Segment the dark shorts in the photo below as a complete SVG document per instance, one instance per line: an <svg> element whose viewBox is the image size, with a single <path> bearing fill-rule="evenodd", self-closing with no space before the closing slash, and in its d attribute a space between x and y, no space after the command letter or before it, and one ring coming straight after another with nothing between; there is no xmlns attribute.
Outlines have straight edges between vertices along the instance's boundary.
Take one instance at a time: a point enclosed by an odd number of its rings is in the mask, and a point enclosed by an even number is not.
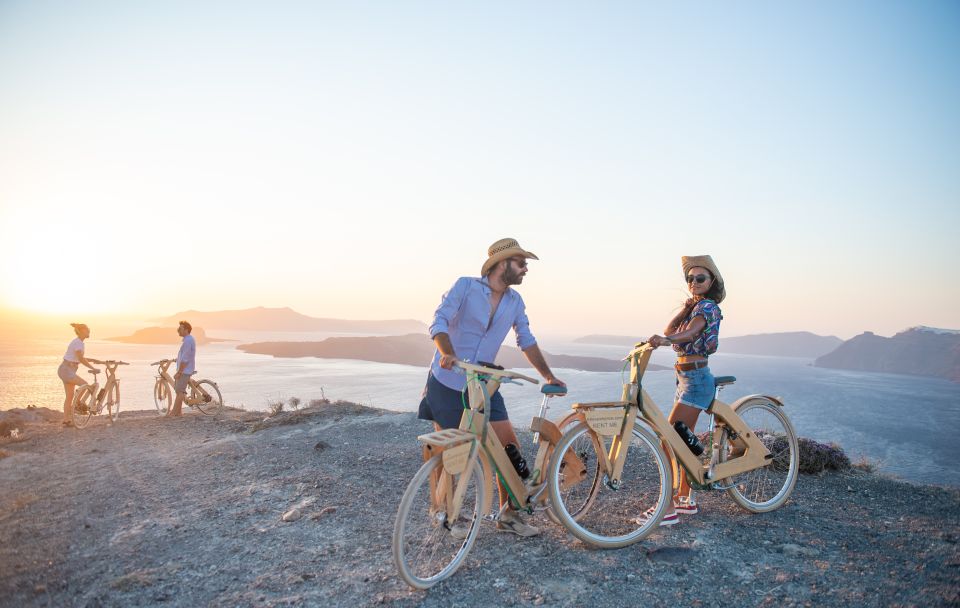
<svg viewBox="0 0 960 608"><path fill-rule="evenodd" d="M431 373L428 378L419 407L418 418L436 422L442 429L455 428L459 427L467 396L462 392L447 387L438 381ZM496 421L508 420L508 415L502 395L498 391L490 397L490 421Z"/></svg>

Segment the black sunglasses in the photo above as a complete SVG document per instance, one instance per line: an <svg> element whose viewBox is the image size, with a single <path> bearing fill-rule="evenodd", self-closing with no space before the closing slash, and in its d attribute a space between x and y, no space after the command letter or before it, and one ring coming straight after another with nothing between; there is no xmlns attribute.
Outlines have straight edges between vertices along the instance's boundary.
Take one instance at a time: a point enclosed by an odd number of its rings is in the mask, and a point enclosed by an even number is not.
<svg viewBox="0 0 960 608"><path fill-rule="evenodd" d="M520 269L525 268L528 266L527 262L525 258L510 258L510 260L514 262Z"/></svg>
<svg viewBox="0 0 960 608"><path fill-rule="evenodd" d="M686 275L686 282L689 284L695 282L698 284L702 284L710 278L708 275L702 274L695 275Z"/></svg>

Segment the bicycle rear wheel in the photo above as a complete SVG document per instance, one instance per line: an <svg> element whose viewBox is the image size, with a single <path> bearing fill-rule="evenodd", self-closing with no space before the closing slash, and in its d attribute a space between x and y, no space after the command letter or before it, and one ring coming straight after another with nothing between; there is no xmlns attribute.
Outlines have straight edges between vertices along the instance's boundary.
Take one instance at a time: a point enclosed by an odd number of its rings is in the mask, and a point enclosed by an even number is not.
<svg viewBox="0 0 960 608"><path fill-rule="evenodd" d="M580 435L573 440L562 458L566 457L568 462L560 464L560 470L567 479L568 473L565 469L567 465L583 466L581 470L576 473L579 481L573 484L561 484L560 492L563 496L563 503L570 517L578 521L591 507L600 489L603 475L600 453L604 448L596 434L587 432ZM547 513L550 519L556 523L564 524L553 508L552 502L548 504ZM574 427L576 420L571 424L565 425L560 429L566 431ZM557 451L555 446L551 455ZM572 460L569 455L577 456Z"/></svg>
<svg viewBox="0 0 960 608"><path fill-rule="evenodd" d="M73 417L74 425L78 428L82 428L86 426L92 415L92 411L95 406L94 399L93 386L89 384L77 387L73 402Z"/></svg>
<svg viewBox="0 0 960 608"><path fill-rule="evenodd" d="M583 444L583 435L596 435L587 425L580 423L566 433L556 448L548 470L548 480L552 507L566 528L583 542L602 548L616 548L626 546L642 540L657 527L670 498L668 463L656 435L642 426L633 426L620 484L616 488L604 471L587 511L582 510L573 518L585 492L572 492L570 487L564 488L566 477L563 454ZM601 438L591 439L602 445Z"/></svg>
<svg viewBox="0 0 960 608"><path fill-rule="evenodd" d="M201 380L196 383L196 387L191 389L194 393L197 409L205 415L212 416L220 412L223 405L222 397L219 389L215 383L209 380ZM200 388L209 395L209 402L203 394L199 389Z"/></svg>
<svg viewBox="0 0 960 608"><path fill-rule="evenodd" d="M748 511L758 513L771 511L783 505L791 494L797 480L799 456L797 438L792 425L780 406L762 397L746 400L735 410L737 414L763 443L771 454L770 463L765 466L720 481L724 485L730 485L727 492L735 502ZM721 462L731 459L733 448L725 431L721 437L719 456Z"/></svg>
<svg viewBox="0 0 960 608"><path fill-rule="evenodd" d="M422 465L409 484L403 496L397 513L392 544L394 559L401 577L411 586L418 589L426 589L451 576L463 562L475 541L481 523L481 508L484 503L486 490L480 462L474 462L468 479L463 479L463 474L455 476L454 490L460 483L468 483L458 522L448 522L445 509L434 504L438 501L431 500L431 476L443 470L441 455L436 455Z"/></svg>
<svg viewBox="0 0 960 608"><path fill-rule="evenodd" d="M154 389L154 395L155 405L159 415L166 415L170 408L172 403L172 390L168 383L162 379L157 379Z"/></svg>

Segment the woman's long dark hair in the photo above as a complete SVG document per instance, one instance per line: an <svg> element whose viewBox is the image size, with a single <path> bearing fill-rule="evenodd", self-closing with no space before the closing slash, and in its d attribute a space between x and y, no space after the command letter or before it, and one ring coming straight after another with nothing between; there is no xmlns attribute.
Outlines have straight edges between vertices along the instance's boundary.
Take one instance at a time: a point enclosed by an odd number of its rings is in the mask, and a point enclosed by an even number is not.
<svg viewBox="0 0 960 608"><path fill-rule="evenodd" d="M711 273L707 271L712 281L710 289L702 296L695 296L687 299L679 312L673 317L664 331L665 334L675 333L690 314L697 303L705 298L716 302L720 296L721 288Z"/></svg>

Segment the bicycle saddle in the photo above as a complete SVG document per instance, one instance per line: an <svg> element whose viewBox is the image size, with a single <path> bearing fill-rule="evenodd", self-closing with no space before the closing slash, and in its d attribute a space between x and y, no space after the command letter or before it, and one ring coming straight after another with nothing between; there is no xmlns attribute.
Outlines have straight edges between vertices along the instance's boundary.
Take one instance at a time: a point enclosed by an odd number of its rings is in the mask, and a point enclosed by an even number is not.
<svg viewBox="0 0 960 608"><path fill-rule="evenodd" d="M544 395L555 396L561 396L566 395L567 391L567 387L557 384L546 384L541 387L541 391Z"/></svg>
<svg viewBox="0 0 960 608"><path fill-rule="evenodd" d="M732 384L736 381L736 376L718 376L714 378L715 388L723 385Z"/></svg>
<svg viewBox="0 0 960 608"><path fill-rule="evenodd" d="M101 373L101 370L88 370L88 373L96 375L97 374Z"/></svg>

